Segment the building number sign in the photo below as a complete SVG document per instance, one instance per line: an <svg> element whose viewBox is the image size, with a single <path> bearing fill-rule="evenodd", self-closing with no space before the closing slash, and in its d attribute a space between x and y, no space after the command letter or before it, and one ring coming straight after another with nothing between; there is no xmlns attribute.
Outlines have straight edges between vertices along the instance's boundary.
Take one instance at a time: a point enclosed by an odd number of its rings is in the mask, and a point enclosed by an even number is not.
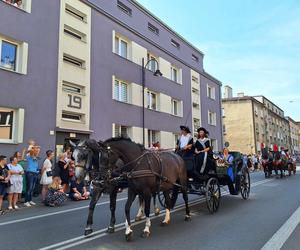
<svg viewBox="0 0 300 250"><path fill-rule="evenodd" d="M81 109L82 107L82 98L80 97L69 94L68 95L69 100L68 107L72 108Z"/></svg>

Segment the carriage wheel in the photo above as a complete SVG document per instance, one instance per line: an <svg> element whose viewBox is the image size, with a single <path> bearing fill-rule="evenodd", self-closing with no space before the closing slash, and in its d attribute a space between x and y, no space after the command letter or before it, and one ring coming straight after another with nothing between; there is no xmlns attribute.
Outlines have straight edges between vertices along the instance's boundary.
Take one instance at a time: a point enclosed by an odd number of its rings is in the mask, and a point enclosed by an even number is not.
<svg viewBox="0 0 300 250"><path fill-rule="evenodd" d="M163 192L159 192L158 194L158 198L160 205L164 208L166 208L165 198Z"/></svg>
<svg viewBox="0 0 300 250"><path fill-rule="evenodd" d="M221 195L220 187L218 179L217 179L213 177L209 179L206 185L206 194L205 192L206 198L206 204L209 211L212 214L216 212L217 212L218 208L219 208Z"/></svg>
<svg viewBox="0 0 300 250"><path fill-rule="evenodd" d="M246 200L247 199L249 198L250 192L250 176L248 170L245 170L241 177L241 194L242 198Z"/></svg>

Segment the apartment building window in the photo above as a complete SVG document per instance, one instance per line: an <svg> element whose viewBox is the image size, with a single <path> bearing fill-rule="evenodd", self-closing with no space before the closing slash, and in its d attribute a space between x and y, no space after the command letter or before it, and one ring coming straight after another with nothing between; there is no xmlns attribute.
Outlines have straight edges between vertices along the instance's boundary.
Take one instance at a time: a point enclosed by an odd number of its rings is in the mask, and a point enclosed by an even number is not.
<svg viewBox="0 0 300 250"><path fill-rule="evenodd" d="M223 125L223 133L225 136L226 132L226 127L224 123Z"/></svg>
<svg viewBox="0 0 300 250"><path fill-rule="evenodd" d="M122 2L118 0L117 3L118 8L125 13L130 16L132 16L132 9L130 8Z"/></svg>
<svg viewBox="0 0 300 250"><path fill-rule="evenodd" d="M30 12L31 10L31 0L13 1L10 2L2 0L4 1L2 2L4 2L14 7L25 10L25 11Z"/></svg>
<svg viewBox="0 0 300 250"><path fill-rule="evenodd" d="M196 55L192 54L192 59L197 62L199 61L199 59Z"/></svg>
<svg viewBox="0 0 300 250"><path fill-rule="evenodd" d="M130 127L126 126L120 125L115 124L114 129L114 137L130 137Z"/></svg>
<svg viewBox="0 0 300 250"><path fill-rule="evenodd" d="M157 110L157 94L151 91L147 91L147 107L148 109Z"/></svg>
<svg viewBox="0 0 300 250"><path fill-rule="evenodd" d="M193 76L192 75L192 80L195 84L199 84L199 79L197 77Z"/></svg>
<svg viewBox="0 0 300 250"><path fill-rule="evenodd" d="M152 24L148 22L148 30L154 33L154 34L159 35L159 29Z"/></svg>
<svg viewBox="0 0 300 250"><path fill-rule="evenodd" d="M119 101L127 103L129 102L128 93L128 84L125 82L119 80L115 80L114 85L114 99Z"/></svg>
<svg viewBox="0 0 300 250"><path fill-rule="evenodd" d="M150 53L147 53L147 61L149 61L148 66L147 66L149 70L153 71L154 73L157 69L157 62L156 64L155 59L156 61L158 60L157 57L156 57Z"/></svg>
<svg viewBox="0 0 300 250"><path fill-rule="evenodd" d="M213 152L214 151L218 151L218 144L216 139L211 139L211 144Z"/></svg>
<svg viewBox="0 0 300 250"><path fill-rule="evenodd" d="M63 111L62 114L62 119L65 120L75 122L83 122L83 117L85 117L81 114L74 113L70 112Z"/></svg>
<svg viewBox="0 0 300 250"><path fill-rule="evenodd" d="M148 130L148 146L150 147L155 143L158 141L159 141L159 132L154 130Z"/></svg>
<svg viewBox="0 0 300 250"><path fill-rule="evenodd" d="M84 87L82 87L78 85L72 83L66 82L64 80L62 87L63 91L70 92L83 95L84 93Z"/></svg>
<svg viewBox="0 0 300 250"><path fill-rule="evenodd" d="M215 88L211 86L207 85L207 96L210 98L215 100Z"/></svg>
<svg viewBox="0 0 300 250"><path fill-rule="evenodd" d="M66 13L67 13L72 16L79 20L83 21L84 22L88 21L87 20L87 15L73 7L67 4L66 3L65 9Z"/></svg>
<svg viewBox="0 0 300 250"><path fill-rule="evenodd" d="M208 111L208 124L211 125L216 126L216 113L214 112Z"/></svg>
<svg viewBox="0 0 300 250"><path fill-rule="evenodd" d="M8 108L0 107L0 143L21 143L23 139L24 117L24 109L12 109Z"/></svg>
<svg viewBox="0 0 300 250"><path fill-rule="evenodd" d="M181 108L182 102L178 100L172 99L172 114L176 116L180 116L182 115Z"/></svg>
<svg viewBox="0 0 300 250"><path fill-rule="evenodd" d="M224 119L225 115L225 109L223 108L221 110L222 116Z"/></svg>
<svg viewBox="0 0 300 250"><path fill-rule="evenodd" d="M128 59L128 42L125 40L117 36L115 38L115 53L127 59Z"/></svg>
<svg viewBox="0 0 300 250"><path fill-rule="evenodd" d="M63 57L63 61L72 65L75 66L82 68L86 67L85 66L85 62L84 61L80 59L70 55L64 54Z"/></svg>
<svg viewBox="0 0 300 250"><path fill-rule="evenodd" d="M176 67L172 66L171 67L171 80L178 83L179 81L179 71Z"/></svg>
<svg viewBox="0 0 300 250"><path fill-rule="evenodd" d="M6 41L4 40L0 40L1 52L0 50L1 63L1 67L11 70L15 71L16 70L17 50L17 45Z"/></svg>
<svg viewBox="0 0 300 250"><path fill-rule="evenodd" d="M83 33L67 25L64 25L64 33L76 39L80 40L84 42L86 41L86 35Z"/></svg>
<svg viewBox="0 0 300 250"><path fill-rule="evenodd" d="M171 44L178 49L180 48L180 44L174 40L172 38L171 40Z"/></svg>

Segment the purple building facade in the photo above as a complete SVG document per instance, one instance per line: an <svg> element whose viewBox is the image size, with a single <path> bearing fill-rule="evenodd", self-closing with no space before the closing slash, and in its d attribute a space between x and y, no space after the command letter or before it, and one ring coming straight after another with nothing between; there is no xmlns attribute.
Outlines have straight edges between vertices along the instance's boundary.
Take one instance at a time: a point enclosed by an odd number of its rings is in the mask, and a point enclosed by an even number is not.
<svg viewBox="0 0 300 250"><path fill-rule="evenodd" d="M86 138L105 139L113 136L126 135L141 143L145 134L145 145L149 146L159 140L163 148L173 148L178 134L180 125L185 124L195 131L200 126L207 127L215 150L222 148L221 103L221 83L203 70L203 53L192 45L134 0L117 1L83 0L42 1L26 0L23 11L0 1L0 39L1 51L0 82L2 86L0 97L0 111L2 115L0 127L0 152L9 155L14 151L23 149L30 138L34 138L44 151L50 149L62 150L69 140L78 140ZM144 93L142 86L142 60L147 64ZM163 75L159 77L152 75L158 67ZM4 55L9 58L9 67L4 63L5 59ZM143 95L145 103L143 119ZM16 46L10 48L10 43Z"/></svg>

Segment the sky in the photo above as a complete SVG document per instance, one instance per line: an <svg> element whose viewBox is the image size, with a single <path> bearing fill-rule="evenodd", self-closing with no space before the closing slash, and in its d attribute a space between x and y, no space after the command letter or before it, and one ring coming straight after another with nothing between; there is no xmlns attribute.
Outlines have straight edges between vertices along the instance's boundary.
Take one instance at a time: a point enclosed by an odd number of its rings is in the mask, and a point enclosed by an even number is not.
<svg viewBox="0 0 300 250"><path fill-rule="evenodd" d="M264 95L285 111L285 115L300 122L300 0L294 0L175 0L137 0L140 3L204 53L204 69L222 82L222 84L231 86L235 95L241 91L246 95Z"/></svg>

